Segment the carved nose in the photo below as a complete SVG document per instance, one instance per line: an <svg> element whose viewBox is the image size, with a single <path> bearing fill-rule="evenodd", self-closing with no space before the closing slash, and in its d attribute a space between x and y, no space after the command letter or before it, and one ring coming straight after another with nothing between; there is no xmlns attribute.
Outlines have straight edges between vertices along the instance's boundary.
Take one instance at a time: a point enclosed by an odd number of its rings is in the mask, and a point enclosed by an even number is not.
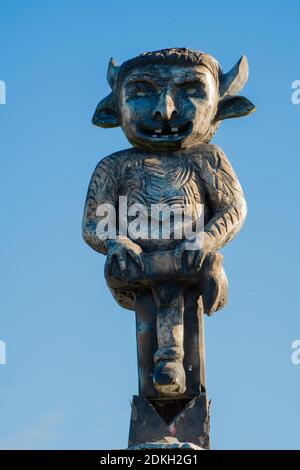
<svg viewBox="0 0 300 470"><path fill-rule="evenodd" d="M178 112L175 105L174 101L170 95L168 94L162 93L158 102L154 113L154 117L157 118L164 120L169 120L174 117L178 115Z"/></svg>

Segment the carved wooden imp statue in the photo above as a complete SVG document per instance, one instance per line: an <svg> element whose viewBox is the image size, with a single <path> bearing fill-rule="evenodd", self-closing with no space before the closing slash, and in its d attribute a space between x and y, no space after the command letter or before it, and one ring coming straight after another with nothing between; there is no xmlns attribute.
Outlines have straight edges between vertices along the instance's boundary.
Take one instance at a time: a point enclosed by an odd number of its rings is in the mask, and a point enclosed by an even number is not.
<svg viewBox="0 0 300 470"><path fill-rule="evenodd" d="M88 191L83 221L83 235L86 242L95 250L107 256L105 270L106 280L115 298L124 308L137 310L137 317L140 393L148 397L190 397L195 395L194 384L187 376L193 367L194 332L191 327L188 338L185 334L186 316L201 303L203 311L210 315L227 303L227 280L222 264L223 256L217 252L239 232L246 215L246 204L240 184L227 158L221 148L209 143L222 120L246 115L255 110L254 105L246 98L238 95L248 79L248 63L244 55L228 73L223 73L219 64L212 56L205 53L184 48L174 48L145 53L118 66L114 60L110 61L107 77L112 92L98 104L93 119L95 125L106 128L121 126L132 147L112 154L102 159L94 170ZM198 206L203 208L204 232L196 233L190 250L191 240L174 237L174 222L169 236L153 236L146 230L135 236L119 228L133 219L129 207L139 207L139 215L154 217L152 207L158 204L175 208L187 208L193 224L199 216ZM98 228L104 219L108 228L105 233ZM128 212L121 210L121 201L126 201ZM108 213L110 207L116 208L117 217Z"/></svg>

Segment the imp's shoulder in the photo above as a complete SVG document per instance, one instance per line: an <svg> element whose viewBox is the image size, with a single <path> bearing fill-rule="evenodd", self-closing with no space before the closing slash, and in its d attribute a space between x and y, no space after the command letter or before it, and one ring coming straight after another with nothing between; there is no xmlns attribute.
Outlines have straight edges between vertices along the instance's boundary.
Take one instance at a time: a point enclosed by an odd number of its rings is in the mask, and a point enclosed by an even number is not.
<svg viewBox="0 0 300 470"><path fill-rule="evenodd" d="M118 151L104 157L98 162L94 171L94 175L99 175L105 173L109 174L113 178L117 178L123 167L125 162L133 156L135 152L135 148L131 148L119 151Z"/></svg>
<svg viewBox="0 0 300 470"><path fill-rule="evenodd" d="M195 164L199 169L204 168L208 170L209 168L214 171L222 169L232 170L231 165L225 153L221 147L215 144L200 144L189 151Z"/></svg>
<svg viewBox="0 0 300 470"><path fill-rule="evenodd" d="M215 144L199 144L193 148L189 151L194 161L197 162L209 159L211 163L218 164L223 159L227 160L227 158L224 152L221 147Z"/></svg>
<svg viewBox="0 0 300 470"><path fill-rule="evenodd" d="M104 157L99 161L98 165L118 165L122 165L126 159L127 159L133 155L136 151L136 149L132 148L128 148L130 149L121 150Z"/></svg>
<svg viewBox="0 0 300 470"><path fill-rule="evenodd" d="M197 172L201 179L205 182L206 186L228 197L230 197L236 193L242 194L242 190L236 174L224 152L218 145L208 144L198 145L193 151L192 158Z"/></svg>

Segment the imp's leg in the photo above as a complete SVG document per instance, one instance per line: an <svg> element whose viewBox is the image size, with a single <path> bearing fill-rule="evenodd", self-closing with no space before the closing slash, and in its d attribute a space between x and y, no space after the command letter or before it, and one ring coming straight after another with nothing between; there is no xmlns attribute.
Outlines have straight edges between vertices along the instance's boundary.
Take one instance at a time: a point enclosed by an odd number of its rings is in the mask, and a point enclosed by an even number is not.
<svg viewBox="0 0 300 470"><path fill-rule="evenodd" d="M204 307L204 311L209 315L211 315L226 305L228 296L228 282L226 274L223 267L223 255L217 252L209 254L205 259L200 274L199 281Z"/></svg>
<svg viewBox="0 0 300 470"><path fill-rule="evenodd" d="M157 312L157 322L156 324L158 349L154 356L154 373L153 380L155 388L161 395L171 397L177 396L183 394L186 389L186 379L183 365L184 351L184 346L183 342L184 334L184 321L183 317L184 307L184 299L181 285L165 282L152 286L152 290Z"/></svg>

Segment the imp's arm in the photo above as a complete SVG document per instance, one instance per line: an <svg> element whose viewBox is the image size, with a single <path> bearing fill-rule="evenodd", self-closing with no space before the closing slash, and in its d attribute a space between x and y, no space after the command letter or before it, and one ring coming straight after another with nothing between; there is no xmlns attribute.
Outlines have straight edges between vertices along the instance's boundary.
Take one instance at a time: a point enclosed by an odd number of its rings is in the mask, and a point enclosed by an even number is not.
<svg viewBox="0 0 300 470"><path fill-rule="evenodd" d="M96 167L94 171L89 185L85 204L82 227L83 237L87 244L91 246L94 250L103 254L107 254L108 248L108 240L114 237L116 230L116 210L118 202L118 180L119 166L114 154L101 160ZM107 231L105 237L99 226L104 218L107 225Z"/></svg>
<svg viewBox="0 0 300 470"><path fill-rule="evenodd" d="M204 247L206 251L215 251L221 248L225 245L238 233L242 226L247 213L247 208L245 198L240 184L234 171L222 149L212 144L211 150L198 161L201 179L204 183L208 196L208 200L212 216L210 220L205 224L204 231Z"/></svg>
<svg viewBox="0 0 300 470"><path fill-rule="evenodd" d="M136 264L140 266L141 270L144 270L141 247L127 237L127 234L118 233L118 225L117 221L118 213L119 185L122 163L121 158L123 157L119 154L114 154L100 161L93 174L89 186L85 206L83 218L83 237L87 244L97 251L107 256L107 264L110 268L115 259L122 275L125 280L127 269L128 257L131 257Z"/></svg>

